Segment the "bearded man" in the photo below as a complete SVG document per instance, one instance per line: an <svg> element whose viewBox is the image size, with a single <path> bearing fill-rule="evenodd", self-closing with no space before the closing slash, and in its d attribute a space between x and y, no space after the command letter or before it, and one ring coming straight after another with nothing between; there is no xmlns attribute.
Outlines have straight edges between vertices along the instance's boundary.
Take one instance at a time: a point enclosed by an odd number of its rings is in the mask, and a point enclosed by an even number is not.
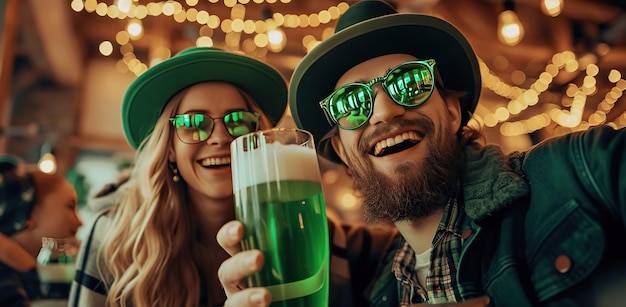
<svg viewBox="0 0 626 307"><path fill-rule="evenodd" d="M366 220L394 225L402 236L382 260L383 266L363 293L368 306L410 306L423 303L504 306L618 306L626 300L626 253L620 246L626 231L626 130L602 126L545 141L524 152L505 154L498 146L480 144L480 133L467 125L480 97L481 79L477 57L465 37L451 24L433 16L399 13L383 1L361 1L352 5L338 20L336 32L306 55L295 70L290 85L290 109L297 126L311 132L317 141L318 153L329 160L345 164L354 180L354 188L362 196ZM238 307L266 293L262 287L230 292L228 302L238 302ZM223 264L223 270L237 277L253 272L257 267L252 266L235 270L234 265L247 251L235 255ZM233 289L235 278L223 278L225 289ZM222 239L222 246L229 247L234 243Z"/></svg>

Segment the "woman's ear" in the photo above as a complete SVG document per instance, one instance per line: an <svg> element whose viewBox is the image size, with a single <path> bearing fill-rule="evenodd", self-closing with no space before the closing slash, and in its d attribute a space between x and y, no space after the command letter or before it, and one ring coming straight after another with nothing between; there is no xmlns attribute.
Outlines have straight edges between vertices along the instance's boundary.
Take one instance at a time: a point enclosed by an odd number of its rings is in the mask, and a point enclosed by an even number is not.
<svg viewBox="0 0 626 307"><path fill-rule="evenodd" d="M174 146L169 146L168 149L168 161L171 163L175 163L176 161L175 157L176 157L173 147Z"/></svg>
<svg viewBox="0 0 626 307"><path fill-rule="evenodd" d="M29 229L30 230L35 229L37 225L35 221L33 220L32 215L25 223L25 229Z"/></svg>

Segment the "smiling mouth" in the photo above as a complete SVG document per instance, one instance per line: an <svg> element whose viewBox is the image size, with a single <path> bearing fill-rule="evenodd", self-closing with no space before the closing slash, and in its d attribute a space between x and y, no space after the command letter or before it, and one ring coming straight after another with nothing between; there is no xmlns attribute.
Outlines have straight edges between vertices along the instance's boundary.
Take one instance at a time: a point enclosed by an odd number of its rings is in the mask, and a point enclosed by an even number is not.
<svg viewBox="0 0 626 307"><path fill-rule="evenodd" d="M223 157L219 158L207 158L199 161L200 165L205 168L210 168L210 169L226 167L230 167L231 165L231 158L229 157Z"/></svg>
<svg viewBox="0 0 626 307"><path fill-rule="evenodd" d="M405 150L414 146L423 140L423 136L418 135L418 133L414 131L409 131L398 135L392 138L388 138L380 141L371 149L370 154L371 154L377 157L380 157L399 152Z"/></svg>

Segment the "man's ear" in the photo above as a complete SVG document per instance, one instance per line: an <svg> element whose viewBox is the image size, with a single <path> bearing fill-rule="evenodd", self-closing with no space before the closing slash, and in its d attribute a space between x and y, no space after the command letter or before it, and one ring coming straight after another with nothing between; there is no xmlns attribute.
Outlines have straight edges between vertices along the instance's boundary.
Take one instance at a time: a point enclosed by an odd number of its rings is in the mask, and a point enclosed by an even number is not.
<svg viewBox="0 0 626 307"><path fill-rule="evenodd" d="M460 100L458 96L453 94L450 94L445 98L447 110L451 120L450 125L451 131L459 131L462 119L462 113L460 104Z"/></svg>
<svg viewBox="0 0 626 307"><path fill-rule="evenodd" d="M331 137L331 144L335 152L343 162L344 164L349 165L345 162L347 161L345 151L342 143L341 142L339 135L338 134Z"/></svg>

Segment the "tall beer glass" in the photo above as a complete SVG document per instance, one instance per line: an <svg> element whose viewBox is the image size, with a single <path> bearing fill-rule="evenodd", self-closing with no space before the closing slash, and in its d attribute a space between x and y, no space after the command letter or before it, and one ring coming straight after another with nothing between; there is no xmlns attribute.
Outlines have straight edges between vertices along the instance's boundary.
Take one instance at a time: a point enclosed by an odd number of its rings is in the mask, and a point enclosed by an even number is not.
<svg viewBox="0 0 626 307"><path fill-rule="evenodd" d="M231 145L233 184L236 207L236 217L245 225L245 233L242 245L243 250L258 249L264 253L265 262L261 271L248 278L248 286L253 287L265 287L272 293L272 307L283 306L296 306L319 307L328 306L329 252L329 241L324 201L321 185L319 168L312 135L306 130L277 128L252 133L238 137Z"/></svg>

